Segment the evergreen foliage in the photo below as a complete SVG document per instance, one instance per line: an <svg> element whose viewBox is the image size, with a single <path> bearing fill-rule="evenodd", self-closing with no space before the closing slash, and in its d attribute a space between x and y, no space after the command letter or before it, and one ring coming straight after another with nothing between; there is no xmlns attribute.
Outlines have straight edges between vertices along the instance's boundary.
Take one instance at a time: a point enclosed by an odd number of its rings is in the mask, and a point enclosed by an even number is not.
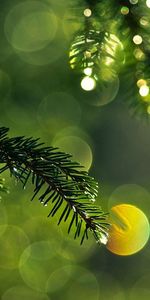
<svg viewBox="0 0 150 300"><path fill-rule="evenodd" d="M79 164L71 160L71 155L59 151L59 149L51 147L44 147L43 143L39 143L39 139L28 138L24 137L18 137L10 138L7 136L8 132L7 128L2 127L0 130L0 162L2 165L0 169L0 174L9 169L11 175L15 177L19 181L21 181L24 188L30 178L35 187L32 201L37 195L39 200L44 205L48 205L51 201L52 207L48 216L54 216L59 209L61 212L58 222L59 225L62 221L70 220L68 230L68 234L73 226L75 229L74 238L81 236L81 245L86 237L88 239L88 231L91 230L98 242L104 241L107 236L108 227L107 214L103 212L101 208L95 205L94 202L98 192L98 185L93 178L88 175ZM61 209L63 203L65 203L65 208Z"/></svg>
<svg viewBox="0 0 150 300"><path fill-rule="evenodd" d="M110 0L106 1L96 1L86 0L82 1L78 0L76 4L71 1L72 13L80 25L80 29L75 34L72 40L69 57L71 68L77 71L82 78L85 75L95 80L96 83L91 89L95 89L97 84L101 85L112 80L114 76L122 76L124 82L126 82L126 93L122 99L129 104L133 111L146 116L150 115L150 40L149 36L150 30L149 24L150 14L150 2L143 0L130 0L126 1L122 0L114 1ZM91 69L87 74L86 69L87 67ZM87 89L88 93L90 89Z"/></svg>

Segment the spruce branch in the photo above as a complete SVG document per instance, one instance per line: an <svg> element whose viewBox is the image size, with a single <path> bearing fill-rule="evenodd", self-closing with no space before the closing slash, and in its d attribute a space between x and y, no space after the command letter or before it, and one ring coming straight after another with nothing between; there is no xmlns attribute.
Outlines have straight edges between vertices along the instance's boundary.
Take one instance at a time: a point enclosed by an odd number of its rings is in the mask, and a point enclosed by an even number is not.
<svg viewBox="0 0 150 300"><path fill-rule="evenodd" d="M59 151L59 148L49 147L44 147L43 143L39 143L39 139L27 138L23 136L10 138L7 136L9 129L2 127L0 130L0 163L2 166L0 169L0 174L9 169L11 175L15 177L19 181L21 181L24 188L30 178L35 187L32 201L37 195L39 200L46 207L51 201L52 207L48 216L54 216L65 202L65 207L61 212L58 222L59 225L63 220L65 221L71 217L68 229L68 234L74 226L75 229L74 239L81 235L81 245L86 237L88 239L88 231L91 230L98 242L105 242L107 239L109 225L107 219L107 213L104 213L101 208L94 204L98 191L98 184L93 178L89 176L87 172L83 170L79 163L77 163L71 160L71 155Z"/></svg>
<svg viewBox="0 0 150 300"><path fill-rule="evenodd" d="M85 79L86 86L82 85L82 80L81 83L81 87L88 92L95 89L98 84L101 88L121 74L124 81L129 83L126 89L126 93L123 98L129 105L133 113L147 117L150 113L150 42L149 38L150 28L149 24L150 12L149 6L145 0L138 1L114 0L110 0L106 1L102 0L78 0L77 4L71 3L75 13L75 7L79 6L76 17L80 20L80 30L78 30L72 40L69 55L69 61L71 68L77 71L83 79ZM91 88L87 86L91 84Z"/></svg>

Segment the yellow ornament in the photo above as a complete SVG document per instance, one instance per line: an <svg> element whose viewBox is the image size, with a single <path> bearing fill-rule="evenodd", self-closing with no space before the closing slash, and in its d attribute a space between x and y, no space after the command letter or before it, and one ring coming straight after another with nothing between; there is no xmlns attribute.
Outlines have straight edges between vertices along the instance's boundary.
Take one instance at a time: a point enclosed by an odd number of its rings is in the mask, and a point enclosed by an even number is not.
<svg viewBox="0 0 150 300"><path fill-rule="evenodd" d="M132 205L126 204L120 204L112 207L110 215L110 220L111 224L109 234L108 242L106 247L110 251L115 254L125 256L134 254L141 250L145 245L149 239L150 231L149 223L147 218L145 214L138 208Z"/></svg>

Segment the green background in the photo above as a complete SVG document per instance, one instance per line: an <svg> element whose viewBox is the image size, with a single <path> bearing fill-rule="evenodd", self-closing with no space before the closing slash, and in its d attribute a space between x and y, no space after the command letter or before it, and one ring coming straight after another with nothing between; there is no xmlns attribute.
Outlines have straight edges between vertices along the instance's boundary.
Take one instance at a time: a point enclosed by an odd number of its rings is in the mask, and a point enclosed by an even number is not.
<svg viewBox="0 0 150 300"><path fill-rule="evenodd" d="M133 116L125 103L131 88L130 79L130 71L126 70L127 78L126 82L120 75L120 87L116 98L107 105L101 105L101 97L107 98L108 102L115 88L108 86L107 91L99 89L94 92L84 92L80 86L80 75L71 71L68 62L68 50L74 32L80 24L80 20L70 21L69 1L60 0L20 1L5 0L0 2L0 125L11 128L10 136L16 136L21 135L39 137L48 145L56 145L73 154L75 159L90 169L90 173L99 182L100 190L97 202L106 212L114 205L120 203L128 203L136 205L150 218L150 124L141 118ZM83 246L79 246L79 240L74 241L72 236L67 236L67 224L57 227L57 216L53 219L46 218L50 208L41 206L37 199L30 201L33 189L30 183L25 190L6 173L5 178L10 190L10 194L2 196L0 204L0 294L2 300L13 299L17 300L21 299L46 300L50 299L73 300L79 299L96 300L136 300L141 299L145 300L150 298L150 247L149 242L140 253L127 257L120 257L112 254L103 246L98 246L92 236ZM94 105L97 100L99 105Z"/></svg>

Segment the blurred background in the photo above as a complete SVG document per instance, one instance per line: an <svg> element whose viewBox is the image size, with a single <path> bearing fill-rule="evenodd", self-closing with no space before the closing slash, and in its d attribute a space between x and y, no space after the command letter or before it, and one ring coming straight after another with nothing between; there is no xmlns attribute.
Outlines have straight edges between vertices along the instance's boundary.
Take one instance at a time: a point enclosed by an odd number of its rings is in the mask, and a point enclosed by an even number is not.
<svg viewBox="0 0 150 300"><path fill-rule="evenodd" d="M122 75L114 80L105 88L87 92L82 89L80 83L80 75L73 73L68 62L68 51L74 32L78 29L79 23L69 21L69 0L14 1L6 0L0 2L0 126L5 126L11 129L10 136L16 136L21 135L39 137L48 145L58 146L64 151L72 154L75 160L79 161L99 183L100 189L97 203L107 212L113 206L120 203L127 203L136 205L150 218L150 124L141 118L132 115L127 105L123 104L122 99L126 102L131 85L129 71L126 70L127 81ZM53 299L68 300L84 299L91 300L128 300L150 299L150 243L146 245L143 250L133 256L123 257L111 254L105 247L97 245L92 235L81 247L79 240L74 241L72 235L68 236L66 225L57 226L57 215L54 220L46 218L50 208L41 206L37 199L30 201L33 190L32 186L28 185L25 190L5 173L5 181L10 190L9 195L3 195L0 204L0 294L2 300L18 300L22 299L43 300Z"/></svg>

